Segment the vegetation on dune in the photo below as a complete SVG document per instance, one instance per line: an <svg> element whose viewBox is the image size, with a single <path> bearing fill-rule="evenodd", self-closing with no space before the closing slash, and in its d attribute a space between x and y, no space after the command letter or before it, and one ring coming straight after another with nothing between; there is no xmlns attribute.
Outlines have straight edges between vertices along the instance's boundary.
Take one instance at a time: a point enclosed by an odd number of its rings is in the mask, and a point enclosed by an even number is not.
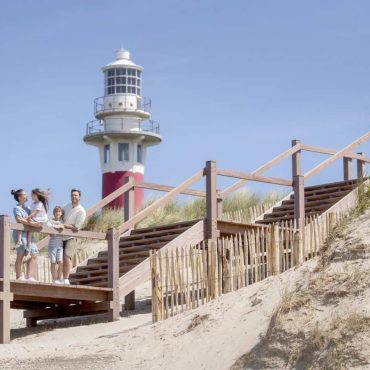
<svg viewBox="0 0 370 370"><path fill-rule="evenodd" d="M273 313L268 330L259 343L249 352L240 357L230 369L237 370L249 368L327 369L346 369L352 366L360 368L369 364L367 346L370 318L367 310L360 303L366 301L370 284L369 265L370 250L368 243L356 236L356 224L370 217L370 187L360 190L357 207L333 229L321 251L315 268L306 272L293 288L282 292L280 305Z"/></svg>
<svg viewBox="0 0 370 370"><path fill-rule="evenodd" d="M190 200L181 202L177 200L172 201L157 210L141 222L139 223L138 227L147 227L176 222L199 219L205 217L206 211L206 204L204 198ZM228 215L228 219L232 219L235 212L249 210L256 206L265 205L270 205L276 203L284 195L278 192L273 192L265 194L255 193L245 190L236 193L224 199L223 204L223 212ZM116 227L122 223L124 219L124 212L120 209L107 209L102 212L98 212L88 219L85 229L93 231L106 231L112 227ZM154 203L157 199L151 199L144 204L143 209Z"/></svg>

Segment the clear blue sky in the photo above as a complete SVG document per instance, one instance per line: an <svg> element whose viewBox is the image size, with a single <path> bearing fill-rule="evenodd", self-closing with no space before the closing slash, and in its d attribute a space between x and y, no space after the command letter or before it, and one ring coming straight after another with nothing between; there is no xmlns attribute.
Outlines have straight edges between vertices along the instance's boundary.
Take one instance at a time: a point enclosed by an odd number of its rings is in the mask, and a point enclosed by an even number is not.
<svg viewBox="0 0 370 370"><path fill-rule="evenodd" d="M146 173L147 181L175 185L195 172L209 159L217 160L220 166L238 170L251 171L290 145L290 139L298 138L307 143L339 149L370 129L370 1L256 1L202 1L126 1L92 0L36 1L2 0L0 16L0 100L1 104L0 187L0 213L10 213L14 202L9 193L11 188L51 187L53 194L52 204L67 202L70 187L76 186L82 188L84 204L90 205L100 197L101 181L97 150L84 144L82 140L87 122L93 119L93 98L103 95L103 79L101 67L114 59L114 53L121 45L130 50L133 60L145 67L143 78L144 95L152 98L152 118L160 122L164 143L149 150ZM317 177L314 181L340 179L339 166ZM286 178L290 176L290 162L269 173ZM307 155L305 161L305 168L324 158ZM370 155L370 145L361 147ZM256 187L261 191L272 187Z"/></svg>

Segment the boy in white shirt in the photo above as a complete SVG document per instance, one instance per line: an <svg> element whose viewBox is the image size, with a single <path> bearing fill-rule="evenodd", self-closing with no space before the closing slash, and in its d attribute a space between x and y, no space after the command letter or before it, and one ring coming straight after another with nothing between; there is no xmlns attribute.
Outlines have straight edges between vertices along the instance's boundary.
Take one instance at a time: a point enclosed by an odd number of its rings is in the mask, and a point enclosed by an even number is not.
<svg viewBox="0 0 370 370"><path fill-rule="evenodd" d="M63 235L51 235L49 241L48 249L51 266L51 273L53 282L59 284L64 282L62 277L63 273ZM64 212L62 207L56 206L53 211L54 219L49 221L48 225L54 228L59 231L64 230L63 219ZM58 269L56 269L56 265L58 265Z"/></svg>

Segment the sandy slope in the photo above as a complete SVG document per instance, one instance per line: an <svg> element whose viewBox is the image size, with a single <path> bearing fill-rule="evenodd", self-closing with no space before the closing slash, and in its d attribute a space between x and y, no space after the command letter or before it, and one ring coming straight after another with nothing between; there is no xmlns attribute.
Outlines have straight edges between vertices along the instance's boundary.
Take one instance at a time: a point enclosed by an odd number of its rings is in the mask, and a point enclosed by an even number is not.
<svg viewBox="0 0 370 370"><path fill-rule="evenodd" d="M197 309L186 312L162 322L152 325L150 309L143 300L141 311L129 318L125 317L114 323L101 323L63 328L64 322L57 327L51 323L41 326L35 334L33 328L28 331L20 328L13 334L18 337L9 345L0 347L1 369L44 369L165 369L225 369L230 367L236 359L259 342L260 335L264 333L269 323L271 315L281 295L282 285L297 278L309 266L305 267L277 277L270 278L264 281L224 296ZM16 317L13 325L17 324Z"/></svg>
<svg viewBox="0 0 370 370"><path fill-rule="evenodd" d="M144 286L140 292L142 299L139 311L129 317L122 317L118 322L106 323L94 319L95 323L84 325L81 319L73 322L65 320L56 324L47 322L36 330L15 329L13 344L0 347L0 369L210 369L265 369L306 368L314 364L313 368L322 368L326 361L336 366L327 368L339 368L334 360L347 361L347 367L366 369L370 342L370 321L347 321L350 314L370 315L370 259L370 212L348 225L341 239L336 240L328 254L328 265L320 266L317 258L285 273L224 296L194 310L186 312L162 322L151 324L150 306L145 298L149 293L149 285ZM286 310L277 316L272 316L280 306ZM15 328L21 323L15 315L13 323ZM358 332L351 330L351 325L358 327ZM333 319L337 318L336 326L332 326ZM351 356L360 359L351 362ZM339 346L333 350L333 343ZM340 350L340 357L335 350ZM310 344L316 343L318 348Z"/></svg>
<svg viewBox="0 0 370 370"><path fill-rule="evenodd" d="M366 214L350 221L348 225L337 229L338 237L334 239L312 272L304 272L294 289L283 293L280 310L275 316L266 335L252 351L248 350L233 366L233 370L244 369L370 369L370 230L370 209Z"/></svg>

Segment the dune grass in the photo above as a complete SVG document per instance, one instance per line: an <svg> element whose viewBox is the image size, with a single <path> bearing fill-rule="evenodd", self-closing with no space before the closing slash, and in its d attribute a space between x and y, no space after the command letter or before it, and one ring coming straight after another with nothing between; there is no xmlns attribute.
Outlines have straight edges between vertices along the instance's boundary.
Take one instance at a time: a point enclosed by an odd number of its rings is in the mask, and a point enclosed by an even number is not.
<svg viewBox="0 0 370 370"><path fill-rule="evenodd" d="M175 200L158 209L152 214L138 224L138 227L147 227L184 221L199 219L205 217L206 211L206 205L204 197L191 200L181 201ZM224 199L223 204L223 212L228 215L228 219L232 218L233 212L240 211L244 211L263 204L273 204L283 197L283 193L273 192L262 194L254 193L247 190L242 190ZM112 227L116 227L122 223L124 219L124 213L122 209L106 209L91 216L87 222L85 228L92 231L106 231ZM144 209L157 200L154 198L146 202L143 207Z"/></svg>

